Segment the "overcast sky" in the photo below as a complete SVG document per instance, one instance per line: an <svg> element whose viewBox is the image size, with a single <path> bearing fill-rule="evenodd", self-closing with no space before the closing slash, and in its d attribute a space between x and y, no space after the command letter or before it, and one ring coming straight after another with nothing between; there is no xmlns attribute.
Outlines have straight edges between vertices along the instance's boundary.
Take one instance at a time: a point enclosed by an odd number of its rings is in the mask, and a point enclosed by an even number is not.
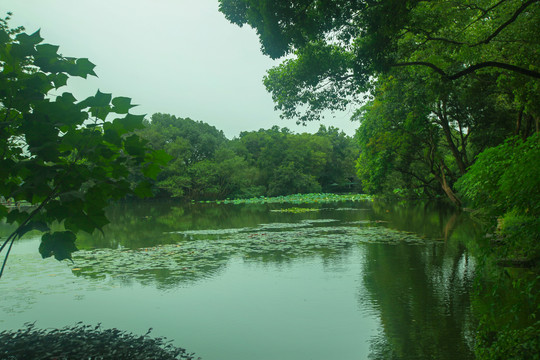
<svg viewBox="0 0 540 360"><path fill-rule="evenodd" d="M261 83L266 70L279 63L261 54L258 39L253 29L230 24L218 10L218 0L1 0L0 10L3 18L7 11L14 12L10 27L23 25L30 34L39 28L46 42L60 46L60 53L66 56L89 58L96 66L97 78L82 80L71 79L69 85L78 99L94 94L97 89L118 96L129 96L139 106L131 111L140 114L167 113L208 123L223 131L229 139L243 132L274 126L287 127L295 132L316 131L320 123L311 124L307 127L295 125L295 121L280 119L269 94ZM358 124L350 121L351 111L332 115L322 123L335 126L352 135Z"/></svg>

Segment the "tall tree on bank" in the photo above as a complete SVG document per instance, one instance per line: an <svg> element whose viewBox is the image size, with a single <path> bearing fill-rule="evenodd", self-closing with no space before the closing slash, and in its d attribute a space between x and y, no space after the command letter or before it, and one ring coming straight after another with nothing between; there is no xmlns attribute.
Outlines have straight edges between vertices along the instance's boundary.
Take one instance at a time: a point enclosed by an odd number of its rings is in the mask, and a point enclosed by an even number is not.
<svg viewBox="0 0 540 360"><path fill-rule="evenodd" d="M467 78L488 75L492 84L497 84L509 105L514 109L515 132L528 136L538 125L539 117L540 41L536 33L540 25L540 0L474 0L465 2L402 0L338 0L318 1L298 0L288 1L220 0L220 9L230 21L240 26L247 24L256 29L261 41L262 51L273 58L289 55L280 65L268 71L264 81L283 117L302 122L319 119L323 110L342 110L361 99L366 92L372 89L378 78L408 71L426 74L436 82L453 82ZM465 165L449 142L448 143L462 173ZM444 135L447 139L455 129L443 127Z"/></svg>
<svg viewBox="0 0 540 360"><path fill-rule="evenodd" d="M43 231L39 250L43 258L53 256L59 260L69 258L75 249L76 233L81 230L88 232L100 229L108 222L104 210L110 200L122 198L130 194L145 196L151 195L149 182L144 180L132 185L128 181L129 170L138 166L144 176L155 177L168 158L163 152L150 151L145 144L133 131L142 127L143 116L130 115L131 98L117 97L98 91L95 95L78 102L70 92L58 93L72 76L85 78L94 74L94 65L87 59L68 58L58 54L58 46L43 43L39 33L27 34L21 28L9 29L7 19L0 19L0 196L7 201L24 202L32 207L19 209L0 204L0 219L17 225L16 230L0 244L0 252L5 255L0 272L1 276L14 241L30 230ZM53 231L50 226L54 221L63 225L64 231Z"/></svg>
<svg viewBox="0 0 540 360"><path fill-rule="evenodd" d="M432 196L442 192L456 204L460 206L460 201L452 189L457 179L465 173L478 154L487 147L499 144L512 132L512 119L516 112L499 98L503 95L487 75L464 78L450 83L434 81L424 72L403 71L393 76L380 76L373 99L353 116L362 123L356 134L362 150L356 166L366 189L372 192L388 192L397 188L407 189L409 193Z"/></svg>

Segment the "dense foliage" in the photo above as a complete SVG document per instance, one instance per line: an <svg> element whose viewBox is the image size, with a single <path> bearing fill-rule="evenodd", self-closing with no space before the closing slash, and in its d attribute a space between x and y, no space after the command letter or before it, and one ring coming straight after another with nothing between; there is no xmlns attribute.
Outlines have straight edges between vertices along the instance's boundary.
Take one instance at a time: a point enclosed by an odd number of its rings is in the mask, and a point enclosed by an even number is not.
<svg viewBox="0 0 540 360"><path fill-rule="evenodd" d="M514 122L518 112L504 100L506 95L495 85L495 77L488 75L470 77L449 83L433 79L425 72L402 71L394 75L380 77L373 94L373 98L354 115L361 123L357 136L362 150L357 163L358 174L366 190L375 193L388 193L398 189L410 195L436 196L442 194L458 205L462 202L455 193L454 184L461 175L465 174L480 152L487 148L498 144L514 131Z"/></svg>
<svg viewBox="0 0 540 360"><path fill-rule="evenodd" d="M485 258L482 268L483 282L479 283L476 305L479 314L494 314L495 316L480 316L481 325L478 337L478 354L480 358L491 359L537 359L540 346L540 278L540 191L540 168L538 164L540 157L540 134L536 133L525 141L519 138L512 138L500 145L483 152L467 174L460 179L457 186L476 208L483 209L483 213L498 219L498 225L494 231L496 236L484 249ZM493 263L500 265L493 268Z"/></svg>
<svg viewBox="0 0 540 360"><path fill-rule="evenodd" d="M145 122L145 128L137 131L154 149L165 150L173 159L167 167L158 177L155 186L157 196L169 196L197 200L210 200L230 198L247 198L257 196L274 196L325 191L330 192L339 192L356 190L356 181L354 163L357 153L354 140L335 128L321 126L316 134L295 134L284 128L274 127L270 129L242 133L236 138L229 140L216 128L205 123L159 113L153 115L150 121Z"/></svg>
<svg viewBox="0 0 540 360"><path fill-rule="evenodd" d="M32 205L31 210L14 208L9 209L0 203L0 220L18 224L18 228L1 244L0 251L5 251L6 261L14 240L32 229L44 232L39 250L43 257L53 256L59 260L70 258L75 248L76 233L81 230L91 232L102 227L108 222L103 210L111 200L120 199L129 194L144 196L151 195L149 181L141 181L132 184L128 180L130 170L138 167L143 176L155 176L169 157L163 152L151 151L133 131L142 127L143 117L128 113L133 106L130 99L100 92L79 102L71 93L59 91L72 76L85 78L94 74L94 65L89 60L64 57L58 53L58 46L43 43L39 33L27 34L22 28L10 29L6 19L0 21L0 193L3 199ZM51 230L50 225L55 222L63 225L60 231Z"/></svg>

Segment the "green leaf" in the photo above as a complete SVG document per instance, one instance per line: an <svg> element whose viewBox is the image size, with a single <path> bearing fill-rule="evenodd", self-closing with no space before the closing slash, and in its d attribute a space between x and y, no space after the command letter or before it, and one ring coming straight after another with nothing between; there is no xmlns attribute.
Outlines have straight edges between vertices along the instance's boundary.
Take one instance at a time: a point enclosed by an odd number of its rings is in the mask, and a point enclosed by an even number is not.
<svg viewBox="0 0 540 360"><path fill-rule="evenodd" d="M76 60L77 71L75 75L85 78L89 75L96 76L96 74L93 69L95 68L95 65L86 58L81 58Z"/></svg>
<svg viewBox="0 0 540 360"><path fill-rule="evenodd" d="M132 105L131 102L131 98L127 97L116 97L112 99L112 104L114 105L113 110L115 112L119 114L127 114L131 108L132 108L138 105Z"/></svg>
<svg viewBox="0 0 540 360"><path fill-rule="evenodd" d="M60 100L64 103L68 103L73 104L76 102L76 98L74 97L72 93L66 92L64 92L58 99L57 97L57 101L61 101Z"/></svg>
<svg viewBox="0 0 540 360"><path fill-rule="evenodd" d="M109 94L103 93L98 90L96 94L85 99L78 104L83 108L108 107L112 98L112 94Z"/></svg>
<svg viewBox="0 0 540 360"><path fill-rule="evenodd" d="M37 31L30 35L29 35L25 33L21 33L16 36L16 40L21 44L34 46L38 44L44 40L40 35L40 30L37 30Z"/></svg>
<svg viewBox="0 0 540 360"><path fill-rule="evenodd" d="M88 216L83 212L77 209L79 211L72 211L69 216L64 223L65 228L70 230L74 232L77 232L81 230L86 232L90 234L97 228L90 220Z"/></svg>
<svg viewBox="0 0 540 360"><path fill-rule="evenodd" d="M110 104L112 98L112 94L108 93L103 93L98 90L95 95L94 98L95 103L92 106L100 107L107 106Z"/></svg>
<svg viewBox="0 0 540 360"><path fill-rule="evenodd" d="M47 233L42 236L41 243L39 247L39 251L43 259L53 256L60 261L66 259L71 259L71 254L78 250L75 245L76 236L73 232L69 231L65 231L61 232Z"/></svg>
<svg viewBox="0 0 540 360"><path fill-rule="evenodd" d="M54 76L56 77L53 78L53 82L56 88L59 88L63 86L67 85L68 75L64 74L65 73L61 73Z"/></svg>
<svg viewBox="0 0 540 360"><path fill-rule="evenodd" d="M141 129L144 128L143 121L145 117L144 115L138 115L128 114L123 118L116 119L115 118L114 123L121 125L127 132L131 132L137 129Z"/></svg>
<svg viewBox="0 0 540 360"><path fill-rule="evenodd" d="M125 148L128 153L129 154L136 157L144 157L145 149L145 143L136 135L132 135L125 139Z"/></svg>
<svg viewBox="0 0 540 360"><path fill-rule="evenodd" d="M8 212L7 208L3 205L0 204L0 220L6 217L8 213Z"/></svg>
<svg viewBox="0 0 540 360"><path fill-rule="evenodd" d="M6 217L7 221L7 223L23 223L26 219L28 215L26 212L21 212L20 210L16 209L11 209L8 213Z"/></svg>
<svg viewBox="0 0 540 360"><path fill-rule="evenodd" d="M104 139L108 142L117 146L121 146L122 139L121 138L119 134L113 129L109 127L110 128L105 128L104 135Z"/></svg>
<svg viewBox="0 0 540 360"><path fill-rule="evenodd" d="M13 44L12 50L11 54L18 58L23 58L26 56L30 56L35 54L35 46L41 42L44 38L41 38L39 30L30 35L25 33L21 33L16 36L16 40L20 43L16 44Z"/></svg>
<svg viewBox="0 0 540 360"><path fill-rule="evenodd" d="M63 221L70 216L70 209L62 204L60 201L56 200L51 200L45 207L47 212L47 216L51 219L61 222Z"/></svg>
<svg viewBox="0 0 540 360"><path fill-rule="evenodd" d="M168 163L173 159L173 156L169 155L166 151L162 150L156 150L151 152L152 161L156 163L157 164L164 166Z"/></svg>
<svg viewBox="0 0 540 360"><path fill-rule="evenodd" d="M46 44L36 45L36 49L38 53L38 56L43 57L49 58L53 58L58 56L57 51L58 53L59 46L48 44Z"/></svg>

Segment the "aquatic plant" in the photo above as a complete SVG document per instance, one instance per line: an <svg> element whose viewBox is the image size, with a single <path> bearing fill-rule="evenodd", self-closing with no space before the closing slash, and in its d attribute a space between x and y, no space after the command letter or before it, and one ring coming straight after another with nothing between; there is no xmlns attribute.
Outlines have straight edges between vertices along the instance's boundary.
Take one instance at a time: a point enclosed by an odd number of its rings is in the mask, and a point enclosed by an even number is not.
<svg viewBox="0 0 540 360"><path fill-rule="evenodd" d="M284 196L270 197L264 197L264 196L245 199L239 199L216 201L213 203L222 204L257 204L286 203L299 204L322 203L331 203L343 201L359 201L372 200L372 197L366 194L343 194L321 193L309 193L307 194L297 194ZM205 201L205 203L209 203L209 201Z"/></svg>
<svg viewBox="0 0 540 360"><path fill-rule="evenodd" d="M170 234L178 237L177 244L167 244L137 249L99 249L78 251L73 258L72 270L75 275L96 278L108 277L111 282L135 280L145 284L157 281L166 287L181 283L187 283L214 276L226 266L230 259L239 257L246 261L254 260L286 262L301 257L309 257L333 253L337 254L360 244L379 243L394 245L402 244L415 245L425 244L430 241L412 233L395 230L382 226L376 221L341 223L334 219L313 219L300 221L296 223L273 223L237 229L211 229L180 231Z"/></svg>
<svg viewBox="0 0 540 360"><path fill-rule="evenodd" d="M290 213L297 213L312 212L316 212L321 210L317 208L308 208L290 207L292 208L288 208L269 210L273 212Z"/></svg>

